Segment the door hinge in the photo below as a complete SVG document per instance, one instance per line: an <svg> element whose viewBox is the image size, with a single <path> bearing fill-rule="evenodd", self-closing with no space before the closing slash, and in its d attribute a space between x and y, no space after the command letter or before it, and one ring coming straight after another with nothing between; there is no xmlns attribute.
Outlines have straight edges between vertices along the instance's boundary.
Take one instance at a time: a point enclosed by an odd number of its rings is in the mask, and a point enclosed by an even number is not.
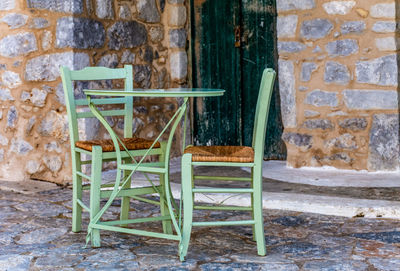
<svg viewBox="0 0 400 271"><path fill-rule="evenodd" d="M236 26L234 32L235 43L235 47L237 48L241 46L241 26Z"/></svg>

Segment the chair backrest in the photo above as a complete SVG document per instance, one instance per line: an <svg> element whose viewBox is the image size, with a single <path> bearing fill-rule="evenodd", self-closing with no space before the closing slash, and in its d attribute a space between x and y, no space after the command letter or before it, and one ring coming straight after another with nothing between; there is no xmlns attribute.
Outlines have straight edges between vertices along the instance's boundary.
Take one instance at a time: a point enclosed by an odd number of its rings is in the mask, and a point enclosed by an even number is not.
<svg viewBox="0 0 400 271"><path fill-rule="evenodd" d="M264 154L265 141L267 124L270 105L270 103L275 81L276 73L273 69L267 67L263 72L257 103L254 122L253 135L252 145L255 151L255 155L254 160L256 164L262 161Z"/></svg>
<svg viewBox="0 0 400 271"><path fill-rule="evenodd" d="M124 68L113 69L104 67L87 67L81 70L73 71L66 67L61 67L61 75L69 122L70 140L73 147L79 139L78 126L78 119L85 118L92 118L96 117L89 111L83 112L77 112L78 107L87 106L88 104L86 99L75 98L74 91L74 81L90 81L105 80L124 79L124 89L128 90L133 88L132 65L125 65ZM132 137L133 107L133 97L123 97L121 98L116 98L92 99L92 102L99 105L124 104L124 109L102 110L101 113L104 116L124 116L124 137Z"/></svg>

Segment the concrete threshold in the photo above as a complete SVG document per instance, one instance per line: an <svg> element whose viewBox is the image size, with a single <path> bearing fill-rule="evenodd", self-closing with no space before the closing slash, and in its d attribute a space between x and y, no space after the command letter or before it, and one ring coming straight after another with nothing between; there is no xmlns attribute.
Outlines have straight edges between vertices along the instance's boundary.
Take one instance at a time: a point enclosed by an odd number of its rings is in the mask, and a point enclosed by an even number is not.
<svg viewBox="0 0 400 271"><path fill-rule="evenodd" d="M263 209L272 209L292 211L314 213L329 215L349 217L387 218L400 219L400 202L394 201L360 199L326 196L322 196L303 194L285 193L263 192ZM221 193L216 194L206 193L197 193L194 200L199 203L222 205L245 206L250 206L251 196L247 194L234 194L236 195ZM176 183L171 183L171 188L174 198L179 199L181 190L180 185ZM137 187L149 185L147 181L143 180L135 180L134 187Z"/></svg>
<svg viewBox="0 0 400 271"><path fill-rule="evenodd" d="M343 187L400 187L400 171L388 172L369 172L365 170L358 171L354 170L342 170L331 167L323 166L325 167L315 167L291 168L286 166L286 161L265 161L263 165L263 177L276 180L292 183L308 184L318 186ZM242 169L246 170L248 169L244 168Z"/></svg>

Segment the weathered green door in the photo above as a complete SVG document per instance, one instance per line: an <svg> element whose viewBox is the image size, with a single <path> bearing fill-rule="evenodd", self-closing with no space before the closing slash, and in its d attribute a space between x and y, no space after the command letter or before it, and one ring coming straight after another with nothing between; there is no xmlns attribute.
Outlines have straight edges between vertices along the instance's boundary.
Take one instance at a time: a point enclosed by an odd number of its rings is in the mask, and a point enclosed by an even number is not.
<svg viewBox="0 0 400 271"><path fill-rule="evenodd" d="M276 35L275 31L276 17L275 0L191 0L192 35L193 87L222 88L228 90L224 96L216 99L196 99L193 108L194 115L193 124L194 139L196 144L208 144L229 145L234 144L251 145L254 114L262 71L266 67L277 68ZM283 130L280 113L279 89L276 88L273 95L267 131L265 158L270 159L286 159L286 148L280 138Z"/></svg>

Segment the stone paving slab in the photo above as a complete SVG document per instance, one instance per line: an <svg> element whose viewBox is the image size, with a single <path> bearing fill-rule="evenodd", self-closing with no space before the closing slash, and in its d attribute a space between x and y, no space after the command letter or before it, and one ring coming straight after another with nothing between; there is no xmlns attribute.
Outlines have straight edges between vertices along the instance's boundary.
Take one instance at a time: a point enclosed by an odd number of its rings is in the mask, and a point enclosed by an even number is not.
<svg viewBox="0 0 400 271"><path fill-rule="evenodd" d="M400 270L400 220L360 218L351 218L275 210L264 210L266 240L268 253L266 257L256 256L256 244L252 239L251 227L240 226L230 227L194 228L187 260L183 263L179 262L177 254L178 243L174 241L143 237L113 232L102 231L102 248L84 248L85 232L71 233L71 190L67 188L57 188L52 190L39 192L35 194L22 194L9 191L0 190L0 270L76 270L80 271L97 270L281 270L289 271L308 270ZM232 212L196 211L195 215L198 220L211 219L219 219L223 220L249 218L246 212ZM137 211L142 215L147 216L158 214L159 208L132 200L131 208L132 212ZM107 213L107 217L116 218L119 214L118 200ZM141 225L146 229L161 230L161 223ZM84 213L83 225L85 230L88 222L88 214Z"/></svg>

